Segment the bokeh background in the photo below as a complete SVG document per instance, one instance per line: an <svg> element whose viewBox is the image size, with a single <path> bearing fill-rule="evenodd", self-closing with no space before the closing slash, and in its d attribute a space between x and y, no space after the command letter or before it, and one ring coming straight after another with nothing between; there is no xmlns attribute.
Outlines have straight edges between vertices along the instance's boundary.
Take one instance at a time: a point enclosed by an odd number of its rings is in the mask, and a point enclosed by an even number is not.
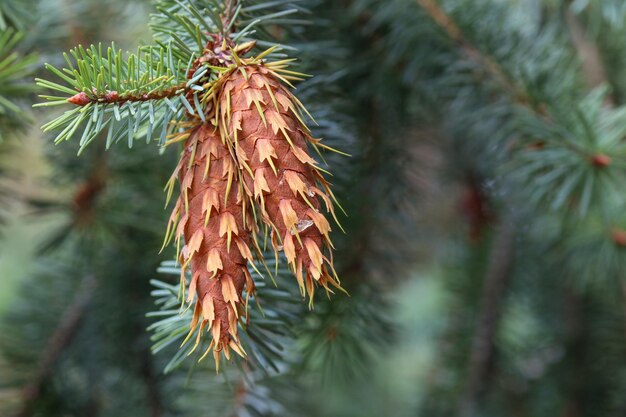
<svg viewBox="0 0 626 417"><path fill-rule="evenodd" d="M38 128L57 111L30 107L38 101L34 77L52 78L42 64L64 65L62 53L77 45L113 42L126 51L152 42L149 23L156 4L147 0L0 0L0 335L0 415L45 417L296 416L620 417L626 415L626 112L626 4L621 0L355 0L245 1L247 7L294 9L294 13L272 19L268 35L289 47L289 54L298 58L297 68L314 76L298 85L296 92L318 121L314 134L352 156L325 155L338 198L349 215L339 217L347 233L335 232L337 268L349 296L320 297L313 312L306 309L289 274L280 274L276 291L269 282L260 298L267 317L255 314L267 335L256 342L272 360L272 366L255 361L226 364L217 376L211 363L175 357L180 339L164 337L153 324L167 315L161 311L177 282L170 248L159 254L168 216L163 188L178 160L178 149L161 149L154 143L117 144L107 151L98 139L77 158L78 140L57 144ZM193 0L199 7L212 1ZM14 44L7 39L23 34Z"/></svg>

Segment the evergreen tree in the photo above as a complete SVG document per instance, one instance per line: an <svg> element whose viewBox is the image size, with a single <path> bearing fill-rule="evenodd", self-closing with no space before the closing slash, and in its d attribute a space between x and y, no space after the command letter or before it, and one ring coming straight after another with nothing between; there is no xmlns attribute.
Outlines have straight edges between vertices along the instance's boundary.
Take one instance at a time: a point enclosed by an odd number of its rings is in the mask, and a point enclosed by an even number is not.
<svg viewBox="0 0 626 417"><path fill-rule="evenodd" d="M0 326L0 410L11 415L78 415L449 416L621 416L626 413L625 248L624 198L626 113L622 102L626 83L620 68L626 60L626 10L621 1L507 0L185 0L158 0L154 4L80 1L65 16L47 2L33 3L50 33L27 33L23 43L50 61L36 83L45 91L38 106L49 138L59 144L49 155L53 170L48 192L28 201L35 214L52 218L56 229L45 237L33 271ZM151 7L152 39L132 53L101 42L129 21L147 27L137 16ZM3 2L1 23L19 30L32 25L20 2ZM4 87L0 100L10 112L27 90ZM8 66L11 83L21 79L33 57ZM57 53L68 31L78 46L60 60Z"/></svg>

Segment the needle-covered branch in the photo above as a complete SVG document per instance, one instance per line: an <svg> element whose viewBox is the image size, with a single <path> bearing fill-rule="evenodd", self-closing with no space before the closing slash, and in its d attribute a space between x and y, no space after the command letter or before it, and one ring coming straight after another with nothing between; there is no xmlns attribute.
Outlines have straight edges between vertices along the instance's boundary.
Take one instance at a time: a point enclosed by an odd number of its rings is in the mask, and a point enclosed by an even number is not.
<svg viewBox="0 0 626 417"><path fill-rule="evenodd" d="M196 84L201 76L188 80L186 74L188 63L174 58L170 48L158 47L140 48L136 54L125 54L113 45L104 51L102 45L92 46L86 49L80 46L64 56L68 66L60 70L49 64L45 67L57 78L58 82L37 78L38 85L54 91L57 95L42 95L47 101L36 106L74 105L75 107L42 126L45 131L60 131L56 137L55 142L67 140L79 133L81 150L103 132L107 133L106 147L127 138L130 147L136 138L145 137L149 141L155 133L161 144L165 142L170 123L181 119L187 112L193 115L202 113L197 96L202 87ZM197 75L207 74L206 68Z"/></svg>
<svg viewBox="0 0 626 417"><path fill-rule="evenodd" d="M41 96L48 101L38 106L66 105L75 107L43 126L44 131L58 131L56 143L79 135L81 151L102 133L107 132L106 147L125 139L131 147L135 139L144 137L149 141L155 133L161 145L184 144L179 164L166 188L169 198L178 182L180 190L175 208L166 231L166 244L174 235L181 266L181 289L188 294L185 301L195 308L187 338L195 337L195 348L210 340L204 349L205 355L212 350L217 365L222 354L229 360L231 351L247 356L239 332L240 322L248 317L247 302L254 294L254 283L247 268L256 259L270 271L255 237L260 225L270 235L276 264L283 251L304 295L308 293L312 305L315 287L322 287L329 293L341 288L334 268L329 223L323 212L334 215L334 197L319 165L309 154L309 147L316 150L329 147L313 137L304 122L304 107L288 88L306 76L290 68L294 60L285 58L277 44L255 54L263 40L251 39L279 23L283 27L302 22L285 17L299 10L288 1L159 1L152 22L157 46L140 48L136 54L124 54L113 45L105 50L101 46L79 47L65 55L66 68L46 67L58 80L37 79L39 86L55 91L57 95ZM190 269L191 281L185 282L185 272Z"/></svg>
<svg viewBox="0 0 626 417"><path fill-rule="evenodd" d="M5 126L18 127L24 124L28 118L22 107L18 104L27 94L31 93L34 89L31 83L26 81L26 77L33 71L34 65L37 61L37 57L33 54L25 55L20 54L17 49L24 36L23 33L14 31L13 29L8 28L0 32L0 123ZM0 129L0 143L2 140L2 132L5 129Z"/></svg>
<svg viewBox="0 0 626 417"><path fill-rule="evenodd" d="M426 13L461 50L470 62L488 75L477 82L488 85L495 81L495 89L510 95L508 102L493 102L488 110L502 118L501 137L506 141L493 148L506 155L507 163L502 170L506 180L512 182L532 209L574 211L584 217L593 209L598 209L607 221L612 215L602 208L620 203L619 184L626 180L626 165L614 162L622 159L626 151L621 140L626 120L626 108L610 108L604 105L609 92L603 85L588 93L585 85L583 73L580 67L570 63L576 59L576 51L567 38L548 25L540 33L540 42L528 43L522 34L510 35L516 46L511 53L500 50L498 40L488 38L479 44L470 35L476 35L470 16L459 16L447 10L436 0L416 0ZM529 56L537 57L534 61L541 62L541 68L532 68L526 65ZM473 79L473 88L480 89ZM563 45L555 51L554 44ZM561 94L561 90L567 90L567 95ZM534 72L535 80L528 75ZM542 79L535 74L544 74ZM496 15L502 12L492 11Z"/></svg>

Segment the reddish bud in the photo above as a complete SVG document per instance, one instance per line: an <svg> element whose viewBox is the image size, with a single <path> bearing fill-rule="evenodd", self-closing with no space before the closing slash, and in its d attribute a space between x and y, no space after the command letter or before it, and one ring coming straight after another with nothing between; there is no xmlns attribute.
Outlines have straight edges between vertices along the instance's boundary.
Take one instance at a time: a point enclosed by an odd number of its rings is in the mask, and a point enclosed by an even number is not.
<svg viewBox="0 0 626 417"><path fill-rule="evenodd" d="M610 165L612 161L610 157L606 155L602 154L597 154L591 157L591 161L594 166L602 168Z"/></svg>
<svg viewBox="0 0 626 417"><path fill-rule="evenodd" d="M118 101L119 97L119 95L117 91L110 91L106 93L104 97L106 102L113 102Z"/></svg>
<svg viewBox="0 0 626 417"><path fill-rule="evenodd" d="M338 330L336 326L331 326L331 327L327 329L326 334L327 340L331 341L335 341L337 339L338 335Z"/></svg>
<svg viewBox="0 0 626 417"><path fill-rule="evenodd" d="M538 151L544 149L546 145L546 142L544 141L539 140L534 142L525 145L524 149L531 151Z"/></svg>
<svg viewBox="0 0 626 417"><path fill-rule="evenodd" d="M460 209L461 213L469 225L469 237L471 242L475 243L479 241L485 228L493 218L490 212L488 196L479 183L476 182L473 178L469 178L463 189L463 193L460 200Z"/></svg>
<svg viewBox="0 0 626 417"><path fill-rule="evenodd" d="M539 105L537 110L538 110L539 113L544 116L548 114L548 109L545 103L543 103Z"/></svg>
<svg viewBox="0 0 626 417"><path fill-rule="evenodd" d="M67 100L68 102L78 106L84 106L90 103L92 101L91 100L87 94L83 92L80 92L71 97Z"/></svg>
<svg viewBox="0 0 626 417"><path fill-rule="evenodd" d="M619 246L626 247L626 230L620 229L614 229L612 232L612 239L615 244Z"/></svg>

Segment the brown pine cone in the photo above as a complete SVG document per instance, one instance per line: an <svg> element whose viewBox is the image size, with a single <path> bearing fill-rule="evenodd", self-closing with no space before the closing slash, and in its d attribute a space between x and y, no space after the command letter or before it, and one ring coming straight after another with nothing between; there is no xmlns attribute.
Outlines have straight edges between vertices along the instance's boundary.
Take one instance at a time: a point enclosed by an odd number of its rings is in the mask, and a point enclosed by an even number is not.
<svg viewBox="0 0 626 417"><path fill-rule="evenodd" d="M302 121L298 101L281 83L277 75L262 65L245 65L236 69L225 79L219 95L219 124L223 140L232 144L239 165L242 171L244 189L260 208L262 221L270 228L273 247L276 252L283 251L298 281L302 294L307 293L312 301L316 283L332 293L330 286L340 288L332 263L332 245L329 235L331 229L328 221L320 211L320 198L325 204L326 210L334 214L329 185L324 179L307 149L308 143L315 145L318 141L310 136L309 131Z"/></svg>
<svg viewBox="0 0 626 417"><path fill-rule="evenodd" d="M254 285L247 268L247 262L253 262L250 249L251 235L249 228L253 224L245 210L247 200L238 181L238 170L227 146L223 144L216 129L207 123L193 129L188 139L173 178L179 177L180 194L168 226L168 236L174 235L178 244L182 235L185 243L179 257L183 272L190 269L192 277L186 299L190 303L196 300L190 335L200 325L196 346L205 327L212 334L212 340L207 353L212 349L218 366L221 351L229 359L231 348L243 357L245 353L238 338L238 319L244 311L243 305L248 301L241 298L244 288L249 296L254 290Z"/></svg>

